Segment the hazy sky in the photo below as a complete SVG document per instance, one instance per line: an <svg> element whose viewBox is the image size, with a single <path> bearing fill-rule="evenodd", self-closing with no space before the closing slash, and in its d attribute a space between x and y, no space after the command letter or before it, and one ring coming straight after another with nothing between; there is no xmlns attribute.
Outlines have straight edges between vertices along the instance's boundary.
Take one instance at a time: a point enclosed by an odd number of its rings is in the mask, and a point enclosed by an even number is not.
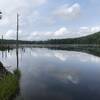
<svg viewBox="0 0 100 100"><path fill-rule="evenodd" d="M15 39L16 37L16 13L18 12L20 15L20 30L19 35L20 39L35 40L41 40L55 38L68 38L82 36L96 32L100 30L100 0L0 0L0 9L3 13L3 17L1 21L0 19L0 35L4 34L4 38L11 39Z"/></svg>

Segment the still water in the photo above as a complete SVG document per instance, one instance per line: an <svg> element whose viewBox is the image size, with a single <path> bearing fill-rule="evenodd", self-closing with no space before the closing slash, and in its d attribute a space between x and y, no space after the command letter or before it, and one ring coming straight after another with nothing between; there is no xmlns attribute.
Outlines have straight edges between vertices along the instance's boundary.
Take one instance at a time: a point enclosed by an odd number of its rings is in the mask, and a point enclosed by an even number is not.
<svg viewBox="0 0 100 100"><path fill-rule="evenodd" d="M53 50L43 48L22 48L24 49L19 49L19 56L18 54L19 60L19 69L21 72L20 86L20 90L19 94L16 98L15 100L100 100L100 57L94 56L95 55L79 52L73 51ZM0 52L0 59L9 71L14 71L12 70L16 69L16 50L10 50L12 51L8 51Z"/></svg>

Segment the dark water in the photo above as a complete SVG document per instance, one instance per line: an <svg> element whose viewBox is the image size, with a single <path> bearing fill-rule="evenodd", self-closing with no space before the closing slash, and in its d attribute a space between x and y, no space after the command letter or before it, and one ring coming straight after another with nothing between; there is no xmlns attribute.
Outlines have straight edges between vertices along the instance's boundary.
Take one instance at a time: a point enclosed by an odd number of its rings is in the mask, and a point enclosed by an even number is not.
<svg viewBox="0 0 100 100"><path fill-rule="evenodd" d="M21 72L20 88L20 92L18 96L17 96L15 100L100 100L100 57L94 56L95 55L85 53L72 51L54 50L45 49L33 48L28 48L24 49L19 49L19 68ZM16 69L16 50L10 50L12 51L7 52L9 51L0 52L0 58L8 70L12 71L12 70Z"/></svg>

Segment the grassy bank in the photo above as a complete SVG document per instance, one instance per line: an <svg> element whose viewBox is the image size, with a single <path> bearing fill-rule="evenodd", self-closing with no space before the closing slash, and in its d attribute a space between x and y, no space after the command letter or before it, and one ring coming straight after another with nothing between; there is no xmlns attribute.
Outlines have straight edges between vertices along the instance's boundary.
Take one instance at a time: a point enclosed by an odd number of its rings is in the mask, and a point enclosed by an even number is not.
<svg viewBox="0 0 100 100"><path fill-rule="evenodd" d="M10 73L5 76L4 77L1 81L0 79L0 100L11 100L11 98L13 98L18 91L19 89L19 84L20 72L21 71L17 70L13 72L15 73L13 74Z"/></svg>

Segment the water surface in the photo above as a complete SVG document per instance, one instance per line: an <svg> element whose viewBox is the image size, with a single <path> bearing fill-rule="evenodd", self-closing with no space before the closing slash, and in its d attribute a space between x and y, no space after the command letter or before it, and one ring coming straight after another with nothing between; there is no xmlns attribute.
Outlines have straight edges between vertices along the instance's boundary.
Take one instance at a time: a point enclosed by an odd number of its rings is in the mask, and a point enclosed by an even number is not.
<svg viewBox="0 0 100 100"><path fill-rule="evenodd" d="M19 49L19 68L21 72L20 87L20 92L18 96L17 95L16 100L100 100L100 57L94 56L95 55L80 52L72 51L55 50L51 50L43 48L44 49L36 48L22 48L24 49ZM16 50L10 50L12 51L7 52L9 51L0 52L0 58L8 70L13 71L15 68L16 70Z"/></svg>

